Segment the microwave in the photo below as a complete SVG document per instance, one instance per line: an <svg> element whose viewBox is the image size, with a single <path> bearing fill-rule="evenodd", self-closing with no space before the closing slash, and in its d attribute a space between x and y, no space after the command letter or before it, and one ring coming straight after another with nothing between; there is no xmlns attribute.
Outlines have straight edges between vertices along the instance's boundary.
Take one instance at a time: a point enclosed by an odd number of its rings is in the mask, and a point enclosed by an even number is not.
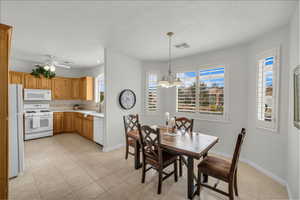
<svg viewBox="0 0 300 200"><path fill-rule="evenodd" d="M24 100L31 101L50 101L51 99L51 90L41 89L24 89Z"/></svg>

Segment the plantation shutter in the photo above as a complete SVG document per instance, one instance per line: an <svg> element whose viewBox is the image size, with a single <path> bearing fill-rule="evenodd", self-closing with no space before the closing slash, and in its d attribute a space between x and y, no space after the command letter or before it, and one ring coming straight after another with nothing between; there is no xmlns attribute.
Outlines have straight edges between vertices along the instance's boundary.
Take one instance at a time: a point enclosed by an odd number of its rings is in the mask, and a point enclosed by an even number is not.
<svg viewBox="0 0 300 200"><path fill-rule="evenodd" d="M158 89L157 84L158 78L157 74L153 73L149 73L148 76L147 81L146 85L147 84L145 93L146 95L145 110L148 112L155 112L159 110L158 105Z"/></svg>
<svg viewBox="0 0 300 200"><path fill-rule="evenodd" d="M177 89L177 104L176 109L177 107L177 112L195 112L196 110L196 76L196 72L185 72L183 73L177 73L177 77L180 78L184 85L178 88Z"/></svg>
<svg viewBox="0 0 300 200"><path fill-rule="evenodd" d="M211 68L199 71L199 111L202 112L214 114L223 114L224 110L224 79L225 71L224 67L218 67L216 68Z"/></svg>
<svg viewBox="0 0 300 200"><path fill-rule="evenodd" d="M257 108L258 120L269 122L273 121L273 111L274 95L274 86L273 82L275 81L275 70L274 66L275 62L274 56L270 57L269 57L259 60L258 73L257 95Z"/></svg>

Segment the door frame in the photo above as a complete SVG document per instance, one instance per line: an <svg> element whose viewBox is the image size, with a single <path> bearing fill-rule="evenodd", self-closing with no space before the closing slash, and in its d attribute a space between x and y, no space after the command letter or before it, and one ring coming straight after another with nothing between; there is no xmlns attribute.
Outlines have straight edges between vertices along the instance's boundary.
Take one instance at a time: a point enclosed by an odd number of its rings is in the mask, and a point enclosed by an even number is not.
<svg viewBox="0 0 300 200"><path fill-rule="evenodd" d="M0 199L8 199L8 168L9 170L8 161L8 153L9 155L8 148L8 137L9 129L8 122L9 118L8 113L8 102L9 102L8 98L9 68L9 60L11 44L12 27L4 24L0 24L0 103L1 101L0 108Z"/></svg>

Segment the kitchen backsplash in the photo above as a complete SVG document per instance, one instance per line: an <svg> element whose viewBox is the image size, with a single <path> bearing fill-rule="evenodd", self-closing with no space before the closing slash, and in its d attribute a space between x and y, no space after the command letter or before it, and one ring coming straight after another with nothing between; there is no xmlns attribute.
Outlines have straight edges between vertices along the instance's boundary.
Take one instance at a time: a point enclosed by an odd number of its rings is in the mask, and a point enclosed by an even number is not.
<svg viewBox="0 0 300 200"><path fill-rule="evenodd" d="M77 104L79 104L81 107L81 109L88 110L94 110L96 111L98 107L97 108L97 103L93 102L95 101L90 101L72 100L53 100L50 102L50 106L52 110L72 110L74 105Z"/></svg>

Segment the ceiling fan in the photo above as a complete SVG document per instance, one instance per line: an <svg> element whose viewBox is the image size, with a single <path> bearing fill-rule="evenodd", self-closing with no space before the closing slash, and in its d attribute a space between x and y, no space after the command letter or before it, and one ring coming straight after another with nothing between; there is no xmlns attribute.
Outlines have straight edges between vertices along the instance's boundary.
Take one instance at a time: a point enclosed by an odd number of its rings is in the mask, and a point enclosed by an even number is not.
<svg viewBox="0 0 300 200"><path fill-rule="evenodd" d="M58 67L69 69L72 67L69 65L73 63L69 61L63 61L61 62L56 59L58 58L52 55L45 55L47 58L45 62L41 64L37 64L34 66L38 67L42 67L47 71L55 72L53 71L55 71L57 66Z"/></svg>

